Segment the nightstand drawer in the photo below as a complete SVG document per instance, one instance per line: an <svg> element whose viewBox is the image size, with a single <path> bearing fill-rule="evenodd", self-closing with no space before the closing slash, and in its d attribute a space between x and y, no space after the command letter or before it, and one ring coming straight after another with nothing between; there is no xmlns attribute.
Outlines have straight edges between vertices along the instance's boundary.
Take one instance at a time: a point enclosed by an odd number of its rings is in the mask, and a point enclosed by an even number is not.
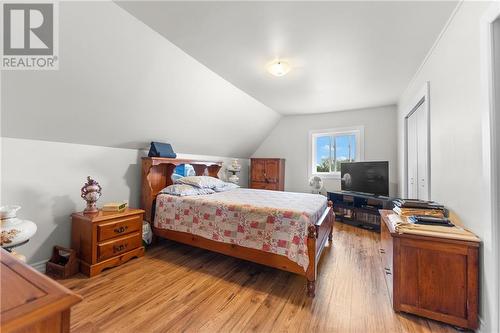
<svg viewBox="0 0 500 333"><path fill-rule="evenodd" d="M133 216L114 220L104 223L97 225L97 229L98 241L103 241L121 236L127 234L140 231L142 227L142 223L141 216Z"/></svg>
<svg viewBox="0 0 500 333"><path fill-rule="evenodd" d="M130 235L119 238L118 239L99 244L97 246L97 261L102 261L132 250L141 246L142 242L142 238L140 233L135 233Z"/></svg>
<svg viewBox="0 0 500 333"><path fill-rule="evenodd" d="M144 211L139 209L128 208L120 212L106 212L100 211L93 214L86 214L82 212L72 213L72 248L76 250L80 261L80 271L88 276L94 276L100 273L104 269L117 266L135 257L140 257L144 255L144 249L142 245L142 224Z"/></svg>

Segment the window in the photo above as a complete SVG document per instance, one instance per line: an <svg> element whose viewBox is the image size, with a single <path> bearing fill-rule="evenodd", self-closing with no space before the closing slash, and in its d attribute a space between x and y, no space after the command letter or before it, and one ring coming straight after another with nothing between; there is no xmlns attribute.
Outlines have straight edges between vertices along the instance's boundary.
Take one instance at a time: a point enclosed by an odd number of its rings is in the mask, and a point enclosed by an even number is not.
<svg viewBox="0 0 500 333"><path fill-rule="evenodd" d="M325 175L338 177L340 174L340 165L344 162L348 162L361 161L363 154L363 127L311 131L310 136L311 146L310 169L311 174Z"/></svg>

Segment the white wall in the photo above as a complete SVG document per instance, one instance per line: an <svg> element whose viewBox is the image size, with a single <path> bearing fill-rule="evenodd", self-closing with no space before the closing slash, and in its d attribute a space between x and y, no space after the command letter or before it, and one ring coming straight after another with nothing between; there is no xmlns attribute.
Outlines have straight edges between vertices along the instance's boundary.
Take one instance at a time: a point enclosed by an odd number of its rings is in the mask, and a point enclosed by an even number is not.
<svg viewBox="0 0 500 333"><path fill-rule="evenodd" d="M286 159L285 180L285 190L290 191L307 192L311 191L308 185L309 135L310 130L337 128L364 125L364 142L365 160L388 160L390 167L390 186L391 194L395 194L397 177L397 145L396 106L391 106L311 115L291 116L286 116L281 119L278 124L251 157L274 157ZM324 179L325 187L327 191L340 190L340 179Z"/></svg>
<svg viewBox="0 0 500 333"><path fill-rule="evenodd" d="M116 4L109 1L61 1L59 13L59 71L2 71L2 136L9 137L87 144L125 148L142 148L151 141L170 142L176 150L198 154L246 157L250 156L278 120L280 115L231 84L201 64Z"/></svg>
<svg viewBox="0 0 500 333"><path fill-rule="evenodd" d="M3 198L2 204L17 204L22 206L18 216L34 221L37 225L38 231L29 243L17 249L26 256L29 263L35 263L49 258L54 245L70 246L71 213L83 210L85 203L80 196L80 190L89 175L95 178L103 188L103 195L97 205L112 201L127 200L131 207L140 207L141 157L146 155L145 151L134 149L126 149L22 139L2 138L2 146ZM223 161L226 166L232 159L213 156L203 156L184 154L179 154L180 158L204 159L216 161ZM247 186L248 159L239 159L242 168L240 185Z"/></svg>
<svg viewBox="0 0 500 333"><path fill-rule="evenodd" d="M37 222L38 232L30 243L18 250L32 263L47 259L53 246L57 244L68 246L70 238L70 214L85 207L79 193L87 175L91 175L100 182L104 189L102 201L129 200L131 206L139 206L140 150L154 140L172 143L175 151L216 156L178 155L182 157L221 160L220 156L248 157L279 119L278 114L218 76L114 3L109 1L89 2L60 2L59 19L59 71L1 71L1 182L2 204L18 204L23 206L19 216ZM241 184L246 184L248 160L242 160Z"/></svg>
<svg viewBox="0 0 500 333"><path fill-rule="evenodd" d="M482 239L483 245L481 249L480 314L485 325L484 332L497 332L497 328L489 326L497 316L496 291L498 281L495 281L494 268L496 264L492 250L492 221L483 216L487 204L481 182L483 175L481 106L482 108L481 74L480 19L490 2L463 2L425 63L400 99L398 115L400 194L403 190L404 130L403 119L411 107L410 102L426 82L430 80L431 163L431 199L444 204L469 228Z"/></svg>
<svg viewBox="0 0 500 333"><path fill-rule="evenodd" d="M2 133L1 129L2 127L2 105L1 101L2 97L0 93L0 204L2 203L2 167L1 169L2 162L1 164L2 158ZM2 79L2 75L1 72L3 71L0 71L0 92L1 92Z"/></svg>

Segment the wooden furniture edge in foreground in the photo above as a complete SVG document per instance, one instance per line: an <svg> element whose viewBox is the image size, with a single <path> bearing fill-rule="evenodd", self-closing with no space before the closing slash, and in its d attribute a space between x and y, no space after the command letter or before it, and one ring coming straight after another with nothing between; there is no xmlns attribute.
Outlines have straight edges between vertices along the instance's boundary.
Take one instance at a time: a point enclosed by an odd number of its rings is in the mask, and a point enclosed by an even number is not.
<svg viewBox="0 0 500 333"><path fill-rule="evenodd" d="M381 236L381 260L385 267L386 282L393 302L393 307L395 311L407 312L460 327L474 330L478 328L479 280L479 252L480 242L468 241L436 237L408 234L397 234L387 218L393 211L380 210L383 222Z"/></svg>
<svg viewBox="0 0 500 333"><path fill-rule="evenodd" d="M70 326L70 307L81 301L82 297L25 264L16 259L2 248L0 252L1 270L1 332L5 333L22 331L45 332L69 332Z"/></svg>

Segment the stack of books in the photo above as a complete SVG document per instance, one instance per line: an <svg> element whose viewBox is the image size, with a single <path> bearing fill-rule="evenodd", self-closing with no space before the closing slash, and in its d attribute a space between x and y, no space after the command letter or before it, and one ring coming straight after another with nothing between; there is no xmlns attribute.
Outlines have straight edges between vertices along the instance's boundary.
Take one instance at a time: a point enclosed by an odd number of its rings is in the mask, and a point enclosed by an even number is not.
<svg viewBox="0 0 500 333"><path fill-rule="evenodd" d="M127 210L128 204L125 202L110 202L112 203L107 203L102 207L102 211L105 212L123 212L126 208Z"/></svg>
<svg viewBox="0 0 500 333"><path fill-rule="evenodd" d="M404 220L411 216L428 216L432 217L443 218L447 216L447 211L444 206L432 201L411 200L405 199L398 199L393 201L394 205L393 211Z"/></svg>
<svg viewBox="0 0 500 333"><path fill-rule="evenodd" d="M410 234L471 241L479 241L479 238L469 231L451 222L448 218L448 211L444 206L432 201L428 201L400 199L393 201L394 205L393 212L395 213L388 216L389 221L396 232L400 234Z"/></svg>

